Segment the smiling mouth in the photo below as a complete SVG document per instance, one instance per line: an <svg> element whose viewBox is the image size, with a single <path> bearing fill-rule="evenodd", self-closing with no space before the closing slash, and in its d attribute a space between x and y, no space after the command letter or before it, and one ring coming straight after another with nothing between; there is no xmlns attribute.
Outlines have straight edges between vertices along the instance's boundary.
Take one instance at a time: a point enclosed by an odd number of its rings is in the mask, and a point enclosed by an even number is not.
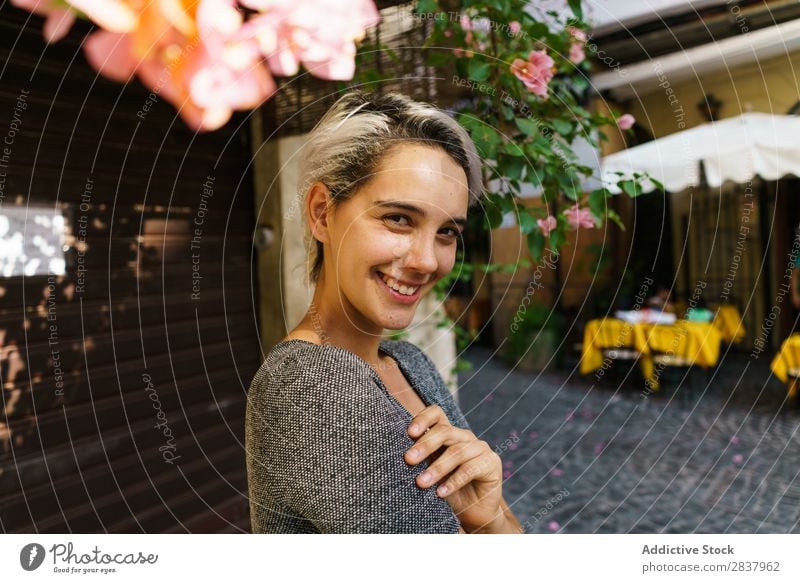
<svg viewBox="0 0 800 583"><path fill-rule="evenodd" d="M413 286L408 286L400 284L394 279L379 271L375 271L378 277L389 291L397 297L407 300L413 300L417 298L422 287L421 285Z"/></svg>

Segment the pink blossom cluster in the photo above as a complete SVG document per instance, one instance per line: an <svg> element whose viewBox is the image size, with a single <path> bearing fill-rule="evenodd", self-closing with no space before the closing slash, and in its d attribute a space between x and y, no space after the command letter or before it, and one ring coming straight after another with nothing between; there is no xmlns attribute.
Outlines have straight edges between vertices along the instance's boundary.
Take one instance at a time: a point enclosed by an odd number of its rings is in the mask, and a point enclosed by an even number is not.
<svg viewBox="0 0 800 583"><path fill-rule="evenodd" d="M553 78L555 70L553 59L549 56L545 50L531 50L526 61L520 58L514 59L510 67L511 71L525 86L531 92L540 97L547 97L549 82Z"/></svg>
<svg viewBox="0 0 800 583"><path fill-rule="evenodd" d="M125 83L135 74L152 91L174 105L187 124L196 131L216 130L228 121L234 110L252 109L274 94L277 87L272 75L289 76L297 73L301 63L312 75L329 80L347 80L353 77L357 41L363 38L366 29L378 23L379 15L372 0L11 0L14 5L46 17L43 33L49 43L64 38L78 14L85 15L101 29L90 35L84 45L87 60L100 74Z"/></svg>
<svg viewBox="0 0 800 583"><path fill-rule="evenodd" d="M584 31L575 27L568 27L567 30L572 40L569 52L569 59L573 64L578 64L585 60L586 57L584 47L587 41L587 36Z"/></svg>
<svg viewBox="0 0 800 583"><path fill-rule="evenodd" d="M596 228L596 221L590 210L585 207L581 207L578 202L573 205L562 212L569 227L576 230L583 228ZM549 236L552 231L556 229L557 225L557 221L556 217L552 215L548 215L545 219L538 219L537 224L542 233L545 237Z"/></svg>

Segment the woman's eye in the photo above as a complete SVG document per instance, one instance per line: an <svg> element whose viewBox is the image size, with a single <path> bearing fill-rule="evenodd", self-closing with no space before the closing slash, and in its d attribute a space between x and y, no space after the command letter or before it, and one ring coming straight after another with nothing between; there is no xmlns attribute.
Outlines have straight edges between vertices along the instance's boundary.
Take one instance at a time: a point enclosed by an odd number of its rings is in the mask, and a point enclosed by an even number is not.
<svg viewBox="0 0 800 583"><path fill-rule="evenodd" d="M454 238L458 238L460 234L460 232L456 229L450 228L446 228L442 231L449 232L448 236Z"/></svg>
<svg viewBox="0 0 800 583"><path fill-rule="evenodd" d="M403 215L388 215L384 217L384 221L385 220L396 226L408 226L408 218ZM407 221L404 223L398 221L400 221Z"/></svg>

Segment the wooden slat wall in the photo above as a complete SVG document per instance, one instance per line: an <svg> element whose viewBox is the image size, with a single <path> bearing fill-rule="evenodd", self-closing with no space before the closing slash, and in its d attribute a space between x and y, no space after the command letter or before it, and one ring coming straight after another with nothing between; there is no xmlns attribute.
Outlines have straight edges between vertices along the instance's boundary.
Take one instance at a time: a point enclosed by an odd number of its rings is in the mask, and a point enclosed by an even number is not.
<svg viewBox="0 0 800 583"><path fill-rule="evenodd" d="M67 275L57 277L50 293L47 276L0 278L0 375L3 415L0 419L0 532L239 532L248 530L243 422L247 386L260 363L252 272L253 196L247 119L241 113L219 132L195 135L176 118L174 108L159 99L143 120L137 117L150 92L135 80L125 86L97 76L85 61L80 43L91 27L83 21L63 41L47 48L41 37L42 19L4 4L0 5L0 139L6 136L20 90L29 92L20 132L14 138L1 208L45 204L63 210L72 236L77 235L81 215L88 217L83 260L86 270L83 290L76 286L79 241L69 239ZM215 177L200 241L200 296L193 300L191 234L207 175ZM176 461L168 464L162 455L169 440L160 428L152 395L156 395L172 434ZM55 378L52 349L57 349L64 378ZM80 207L89 178L92 182L90 207ZM57 327L57 345L49 345L52 323ZM48 306L54 306L55 320L48 320ZM146 391L148 378L155 390Z"/></svg>

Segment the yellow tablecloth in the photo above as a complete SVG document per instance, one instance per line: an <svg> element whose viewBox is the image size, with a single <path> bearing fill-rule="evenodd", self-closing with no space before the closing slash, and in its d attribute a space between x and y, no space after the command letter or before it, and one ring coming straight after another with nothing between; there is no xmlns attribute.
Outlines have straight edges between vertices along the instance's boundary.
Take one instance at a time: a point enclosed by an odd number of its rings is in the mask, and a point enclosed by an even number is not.
<svg viewBox="0 0 800 583"><path fill-rule="evenodd" d="M647 344L650 352L665 353L684 358L692 365L704 367L711 367L717 365L722 337L720 332L716 326L710 323L692 322L685 320L677 320L675 324L667 325L644 324Z"/></svg>
<svg viewBox="0 0 800 583"><path fill-rule="evenodd" d="M634 325L615 318L604 318L589 321L585 328L582 349L582 356L580 364L580 374L587 374L600 369L603 365L603 350L614 348L629 348L642 352L647 348L641 325Z"/></svg>
<svg viewBox="0 0 800 583"><path fill-rule="evenodd" d="M581 374L587 374L603 367L603 349L614 348L632 348L641 353L640 364L644 378L653 389L659 388L658 376L655 372L653 353L665 353L684 358L692 365L707 367L715 366L718 362L721 338L719 330L712 323L691 322L679 319L675 324L668 325L644 323L632 324L613 318L591 320L585 328L580 369Z"/></svg>
<svg viewBox="0 0 800 583"><path fill-rule="evenodd" d="M729 305L721 305L718 309L715 317L713 321L714 325L718 328L722 336L722 340L729 343L737 343L742 341L745 336L745 330L739 310L735 306Z"/></svg>
<svg viewBox="0 0 800 583"><path fill-rule="evenodd" d="M800 334L793 334L784 341L778 353L771 362L771 369L775 375L783 382L788 384L789 397L792 398L796 395L797 389L797 383L795 379L789 376L789 370L792 369L800 368Z"/></svg>

